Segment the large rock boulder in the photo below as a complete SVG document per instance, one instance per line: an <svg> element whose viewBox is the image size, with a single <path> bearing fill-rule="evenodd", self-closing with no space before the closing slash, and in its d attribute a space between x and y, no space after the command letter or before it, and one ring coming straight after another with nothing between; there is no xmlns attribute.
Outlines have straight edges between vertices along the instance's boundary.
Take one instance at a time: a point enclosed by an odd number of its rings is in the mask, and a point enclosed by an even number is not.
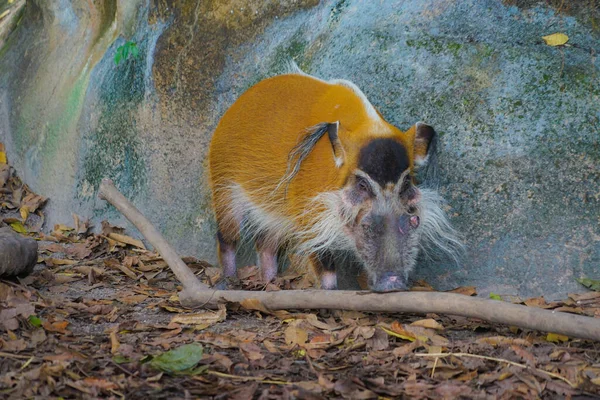
<svg viewBox="0 0 600 400"><path fill-rule="evenodd" d="M206 148L218 119L239 94L257 81L280 71L291 58L308 72L323 78L343 78L355 81L387 119L404 129L421 119L435 126L441 135L439 185L448 202L453 222L465 235L469 253L459 268L448 263L424 262L417 274L442 289L465 283L503 294L560 296L580 289L573 278L597 275L600 258L600 129L598 44L600 13L593 3L507 0L323 1L127 1L75 2L28 0L21 19L0 50L0 141L5 141L18 170L35 191L49 197L49 223L69 221L73 211L96 219L120 217L96 197L101 177L109 176L182 252L215 261L214 226L206 183ZM546 46L540 37L557 31L569 34L571 47ZM115 64L115 54L130 40L140 53Z"/></svg>

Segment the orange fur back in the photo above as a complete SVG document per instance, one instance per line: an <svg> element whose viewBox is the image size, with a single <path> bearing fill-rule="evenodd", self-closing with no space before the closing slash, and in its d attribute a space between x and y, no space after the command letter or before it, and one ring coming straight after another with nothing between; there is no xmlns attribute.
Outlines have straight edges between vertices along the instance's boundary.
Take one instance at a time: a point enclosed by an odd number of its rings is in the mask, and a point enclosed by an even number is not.
<svg viewBox="0 0 600 400"><path fill-rule="evenodd" d="M227 219L228 210L231 206L231 185L236 185L253 204L263 206L272 214L296 224L311 223L309 202L320 193L338 189L343 185L347 176L356 167L358 151L366 141L375 137L392 137L402 142L412 160L413 141L410 132L405 134L385 121L356 86L349 82L340 80L328 82L306 75L290 74L266 79L251 88L238 99L224 115L213 136L209 154L211 181L214 197L214 206L218 221ZM289 184L286 190L274 190L286 173L289 153L309 128L320 123L340 121L339 137L346 153L345 162L340 168L336 167L330 142L324 138L318 142L303 163L300 171ZM235 222L223 223L219 224L224 230Z"/></svg>

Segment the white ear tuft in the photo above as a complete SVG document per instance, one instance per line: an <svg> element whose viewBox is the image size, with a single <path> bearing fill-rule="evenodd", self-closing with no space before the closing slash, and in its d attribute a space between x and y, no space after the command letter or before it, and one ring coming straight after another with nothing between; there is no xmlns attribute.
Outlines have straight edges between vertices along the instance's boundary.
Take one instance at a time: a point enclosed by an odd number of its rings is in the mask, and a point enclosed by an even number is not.
<svg viewBox="0 0 600 400"><path fill-rule="evenodd" d="M433 128L423 122L417 122L415 125L414 148L414 164L420 167L427 164L430 158L430 154L435 150L435 146L434 146L437 134Z"/></svg>
<svg viewBox="0 0 600 400"><path fill-rule="evenodd" d="M328 135L332 146L334 157L335 165L338 169L344 164L345 160L345 152L338 136L340 122L336 121L328 125Z"/></svg>

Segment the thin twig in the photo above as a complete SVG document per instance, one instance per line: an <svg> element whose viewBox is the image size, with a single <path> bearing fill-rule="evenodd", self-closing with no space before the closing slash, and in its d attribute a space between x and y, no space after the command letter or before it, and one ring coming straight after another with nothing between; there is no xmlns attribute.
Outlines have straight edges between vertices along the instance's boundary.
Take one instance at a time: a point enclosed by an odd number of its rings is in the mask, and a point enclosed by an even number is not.
<svg viewBox="0 0 600 400"><path fill-rule="evenodd" d="M9 353L4 352L0 351L0 357L3 357L17 359L23 359L28 360L33 357L32 356L20 355Z"/></svg>
<svg viewBox="0 0 600 400"><path fill-rule="evenodd" d="M135 374L132 372L121 366L117 363L115 361L111 360L112 364L122 371L126 373L126 374L130 376L134 376Z"/></svg>
<svg viewBox="0 0 600 400"><path fill-rule="evenodd" d="M125 396L121 393L113 389L108 389L110 392L120 397L121 399L125 399Z"/></svg>
<svg viewBox="0 0 600 400"><path fill-rule="evenodd" d="M305 355L305 359L308 365L311 372L312 372L318 377L319 374L318 374L313 365L310 357L307 352Z"/></svg>
<svg viewBox="0 0 600 400"><path fill-rule="evenodd" d="M439 357L436 357L434 363L431 373L431 378L435 377L434 376L435 371L437 364L439 360Z"/></svg>
<svg viewBox="0 0 600 400"><path fill-rule="evenodd" d="M558 374L534 367L530 367L524 364L517 363L509 360L486 356L474 354L466 353L430 353L432 354L424 353L415 353L414 356L423 357L435 357L444 358L449 356L477 358L482 359L499 362L500 363L506 363L510 365L526 369L528 368L532 368L539 372L561 380L570 385L572 387L576 389L577 385L573 383L566 378Z"/></svg>
<svg viewBox="0 0 600 400"><path fill-rule="evenodd" d="M26 368L34 361L35 357L33 356L31 356L21 367L19 370L22 370Z"/></svg>
<svg viewBox="0 0 600 400"><path fill-rule="evenodd" d="M298 383L293 382L281 381L269 380L262 377L244 376L233 375L219 372L217 371L207 370L206 372L211 375L212 375L224 378L244 380L247 381L255 381L268 384L289 385L293 385Z"/></svg>

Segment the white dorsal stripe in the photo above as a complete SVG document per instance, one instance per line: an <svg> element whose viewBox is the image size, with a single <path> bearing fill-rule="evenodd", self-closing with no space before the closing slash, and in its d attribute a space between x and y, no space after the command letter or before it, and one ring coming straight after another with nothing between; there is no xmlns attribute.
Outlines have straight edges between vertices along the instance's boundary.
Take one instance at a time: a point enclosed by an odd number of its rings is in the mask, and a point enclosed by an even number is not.
<svg viewBox="0 0 600 400"><path fill-rule="evenodd" d="M372 119L379 120L380 118L377 112L366 96L357 85L350 81L342 79L335 79L328 81L329 84L344 86L352 90L360 99L364 106L368 116Z"/></svg>
<svg viewBox="0 0 600 400"><path fill-rule="evenodd" d="M306 76L322 82L325 82L332 85L338 85L346 87L352 90L354 94L358 96L363 104L366 112L369 117L374 120L379 120L381 119L379 115L374 107L363 92L357 85L350 81L342 79L336 79L325 81L317 77L308 74L301 70L294 60L289 60L286 64L285 69L285 73L290 74L296 74Z"/></svg>

